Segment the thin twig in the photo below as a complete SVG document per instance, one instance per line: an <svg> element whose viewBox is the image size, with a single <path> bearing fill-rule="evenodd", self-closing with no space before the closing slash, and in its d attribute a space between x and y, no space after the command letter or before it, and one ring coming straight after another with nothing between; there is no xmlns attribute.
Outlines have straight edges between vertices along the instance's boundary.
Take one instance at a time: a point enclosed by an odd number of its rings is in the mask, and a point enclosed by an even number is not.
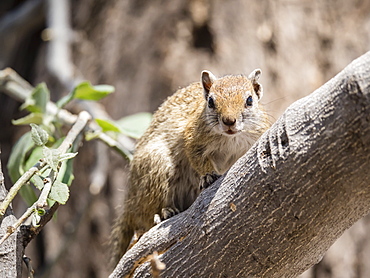
<svg viewBox="0 0 370 278"><path fill-rule="evenodd" d="M34 270L31 263L31 259L28 257L24 255L23 257L23 261L25 262L27 269L27 273L28 271L27 276L29 278L33 278L34 276Z"/></svg>
<svg viewBox="0 0 370 278"><path fill-rule="evenodd" d="M84 129L88 122L91 118L90 114L85 111L81 111L83 112L80 112L77 120L73 126L68 133L66 137L58 149L62 154L66 153L69 148L70 148L77 137Z"/></svg>
<svg viewBox="0 0 370 278"><path fill-rule="evenodd" d="M1 202L0 207L0 215L4 215L7 208L18 192L24 184L28 182L33 175L40 170L45 166L46 166L46 162L43 160L41 160L38 162L21 176L17 181L10 189L8 193L3 202Z"/></svg>
<svg viewBox="0 0 370 278"><path fill-rule="evenodd" d="M36 209L41 208L43 208L47 206L47 199L51 190L52 185L55 180L56 176L56 174L54 170L51 170L50 173L47 178L44 179L44 186L42 190L38 200L36 204Z"/></svg>

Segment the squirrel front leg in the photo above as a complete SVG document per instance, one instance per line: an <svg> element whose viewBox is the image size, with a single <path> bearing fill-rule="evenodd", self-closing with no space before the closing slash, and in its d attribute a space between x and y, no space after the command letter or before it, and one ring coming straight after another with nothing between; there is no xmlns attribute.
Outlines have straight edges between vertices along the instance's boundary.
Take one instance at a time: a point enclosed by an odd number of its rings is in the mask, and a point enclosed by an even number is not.
<svg viewBox="0 0 370 278"><path fill-rule="evenodd" d="M211 173L208 173L202 176L200 180L199 187L201 191L207 188L214 183L217 179L221 177L222 176L214 172Z"/></svg>
<svg viewBox="0 0 370 278"><path fill-rule="evenodd" d="M166 208L162 208L161 213L162 215L161 220L165 220L170 218L179 213L180 213L179 209L175 207L164 207Z"/></svg>

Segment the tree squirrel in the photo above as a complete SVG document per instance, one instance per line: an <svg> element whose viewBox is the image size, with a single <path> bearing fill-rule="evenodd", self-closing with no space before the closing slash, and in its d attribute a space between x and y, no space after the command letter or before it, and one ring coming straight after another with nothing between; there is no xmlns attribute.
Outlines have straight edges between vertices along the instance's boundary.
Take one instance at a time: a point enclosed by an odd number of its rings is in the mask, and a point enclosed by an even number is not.
<svg viewBox="0 0 370 278"><path fill-rule="evenodd" d="M262 86L257 82L262 70L256 69L247 77L243 75L232 75L216 78L211 72L206 70L201 73L201 81L179 90L162 104L154 115L150 126L137 143L135 154L130 166L130 177L126 200L123 205L123 212L117 219L114 225L111 238L112 264L116 265L121 257L126 251L135 231L148 231L154 224L154 214L160 214L162 219L166 219L177 213L185 210L193 203L200 192L200 182L205 175L214 173L218 175L224 174L252 145L270 125L266 112L260 107L259 102L263 94Z"/></svg>

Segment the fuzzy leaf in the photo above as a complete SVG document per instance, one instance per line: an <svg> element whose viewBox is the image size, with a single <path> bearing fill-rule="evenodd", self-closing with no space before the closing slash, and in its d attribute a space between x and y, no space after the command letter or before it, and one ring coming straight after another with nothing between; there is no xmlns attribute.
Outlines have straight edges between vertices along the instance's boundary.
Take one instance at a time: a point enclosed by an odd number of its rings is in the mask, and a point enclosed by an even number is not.
<svg viewBox="0 0 370 278"><path fill-rule="evenodd" d="M60 150L56 149L49 149L51 148L44 147L43 150L43 156L48 165L55 171L59 170L58 169L58 166L61 153Z"/></svg>
<svg viewBox="0 0 370 278"><path fill-rule="evenodd" d="M35 187L41 191L43 189L44 185L43 179L38 175L34 175L31 179L31 180Z"/></svg>
<svg viewBox="0 0 370 278"><path fill-rule="evenodd" d="M59 173L57 177L57 180L62 182L70 186L74 178L73 171L73 159L69 159L71 160L63 161L59 170Z"/></svg>
<svg viewBox="0 0 370 278"><path fill-rule="evenodd" d="M7 166L9 175L13 183L15 183L24 172L23 168L24 162L25 164L26 154L28 153L30 149L34 147L34 145L33 141L31 137L31 133L27 132L21 137L13 147L9 158Z"/></svg>
<svg viewBox="0 0 370 278"><path fill-rule="evenodd" d="M30 125L32 129L31 130L31 136L34 143L38 146L44 146L48 141L49 136L47 132L37 125L32 123Z"/></svg>
<svg viewBox="0 0 370 278"><path fill-rule="evenodd" d="M42 124L43 120L43 114L41 113L31 113L26 116L16 120L12 120L12 124L15 125L24 125L32 123L37 124Z"/></svg>
<svg viewBox="0 0 370 278"><path fill-rule="evenodd" d="M76 153L69 153L61 154L59 158L59 162L60 162L74 158L78 153L79 152L74 152Z"/></svg>
<svg viewBox="0 0 370 278"><path fill-rule="evenodd" d="M49 194L48 198L57 202L61 204L65 204L67 201L69 197L69 190L68 186L64 183L60 182L61 181L56 180L52 186L51 190Z"/></svg>
<svg viewBox="0 0 370 278"><path fill-rule="evenodd" d="M47 104L49 102L50 98L50 93L45 83L41 83L35 88L29 96L21 107L21 109L26 109L31 112L40 113L45 113Z"/></svg>

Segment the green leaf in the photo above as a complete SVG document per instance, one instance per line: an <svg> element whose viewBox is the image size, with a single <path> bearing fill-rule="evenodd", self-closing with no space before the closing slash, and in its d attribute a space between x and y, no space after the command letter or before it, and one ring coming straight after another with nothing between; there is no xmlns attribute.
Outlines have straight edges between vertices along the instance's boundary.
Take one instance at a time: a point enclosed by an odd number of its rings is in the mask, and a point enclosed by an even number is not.
<svg viewBox="0 0 370 278"><path fill-rule="evenodd" d="M63 97L58 101L57 102L56 104L58 108L62 108L66 105L72 100L73 100L75 91L73 91L67 95Z"/></svg>
<svg viewBox="0 0 370 278"><path fill-rule="evenodd" d="M34 188L29 185L29 183L28 183L23 186L22 187L19 192L24 201L26 202L28 206L31 206L37 199L37 197L35 193Z"/></svg>
<svg viewBox="0 0 370 278"><path fill-rule="evenodd" d="M43 179L38 175L34 175L31 179L31 181L34 185L35 187L41 191L43 189L44 185Z"/></svg>
<svg viewBox="0 0 370 278"><path fill-rule="evenodd" d="M62 108L63 107L71 101L76 98L78 99L89 100L99 100L103 98L109 94L114 92L115 88L113 86L107 85L100 85L92 86L88 81L84 81L75 87L75 89L70 93L59 100L56 104L58 108Z"/></svg>
<svg viewBox="0 0 370 278"><path fill-rule="evenodd" d="M48 198L47 201L47 203L48 207L52 207L55 203L55 201ZM53 215L56 216L56 213Z"/></svg>
<svg viewBox="0 0 370 278"><path fill-rule="evenodd" d="M38 146L44 146L48 141L49 136L47 132L37 125L32 123L30 125L32 129L31 130L31 136L34 143Z"/></svg>
<svg viewBox="0 0 370 278"><path fill-rule="evenodd" d="M13 147L9 158L7 166L9 175L13 183L15 183L24 172L23 168L24 162L25 164L26 155L34 146L33 140L32 140L30 132L27 132L21 137Z"/></svg>
<svg viewBox="0 0 370 278"><path fill-rule="evenodd" d="M31 112L38 113L45 113L47 104L50 100L50 93L45 83L41 83L34 89L30 95L25 101L23 105L22 104L21 109L26 109Z"/></svg>
<svg viewBox="0 0 370 278"><path fill-rule="evenodd" d="M89 81L85 81L76 86L73 93L73 98L81 99L86 100L100 100L115 91L114 87L109 85L102 85L92 86Z"/></svg>
<svg viewBox="0 0 370 278"><path fill-rule="evenodd" d="M52 149L45 147L43 147L43 156L46 162L54 171L58 171L58 166L61 153L59 149Z"/></svg>
<svg viewBox="0 0 370 278"><path fill-rule="evenodd" d="M69 187L74 179L73 170L73 159L68 159L70 160L63 161L59 170L58 177L57 175L57 180L66 184L67 184Z"/></svg>
<svg viewBox="0 0 370 278"><path fill-rule="evenodd" d="M122 133L133 138L137 139L142 136L145 131L148 127L149 126L152 119L152 114L150 113L138 113L122 118L115 122L121 129Z"/></svg>
<svg viewBox="0 0 370 278"><path fill-rule="evenodd" d="M69 153L61 154L59 158L59 162L60 162L74 158L78 153L79 152L74 152L76 153Z"/></svg>
<svg viewBox="0 0 370 278"><path fill-rule="evenodd" d="M42 148L43 147L38 146L34 148L33 147L32 151L28 157L28 159L26 156L26 159L24 163L22 168L24 172L31 168L33 166L43 157Z"/></svg>
<svg viewBox="0 0 370 278"><path fill-rule="evenodd" d="M69 186L71 185L73 180L74 180L73 169L73 159L69 159L71 160L63 161L62 163L58 173L57 180L62 182L68 185Z"/></svg>
<svg viewBox="0 0 370 278"><path fill-rule="evenodd" d="M31 113L26 116L16 120L12 120L12 124L15 125L24 125L32 123L37 124L42 124L43 120L43 114L41 113Z"/></svg>
<svg viewBox="0 0 370 278"><path fill-rule="evenodd" d="M121 132L121 130L119 126L114 122L109 120L97 119L95 119L95 120L100 127L102 128L103 132L111 131L116 132Z"/></svg>
<svg viewBox="0 0 370 278"><path fill-rule="evenodd" d="M74 159L69 159L67 160L62 162L61 166L59 170L59 173L57 177L57 180L62 182L68 185L69 186L71 185L73 180L74 180L73 169L73 167ZM70 150L72 155L77 154L77 152L73 153L74 151L78 150L79 146L79 144L75 142L72 146Z"/></svg>
<svg viewBox="0 0 370 278"><path fill-rule="evenodd" d="M48 198L57 202L61 204L65 204L67 201L69 197L69 190L68 186L64 183L60 182L61 181L56 180L52 186L51 190L49 194Z"/></svg>

